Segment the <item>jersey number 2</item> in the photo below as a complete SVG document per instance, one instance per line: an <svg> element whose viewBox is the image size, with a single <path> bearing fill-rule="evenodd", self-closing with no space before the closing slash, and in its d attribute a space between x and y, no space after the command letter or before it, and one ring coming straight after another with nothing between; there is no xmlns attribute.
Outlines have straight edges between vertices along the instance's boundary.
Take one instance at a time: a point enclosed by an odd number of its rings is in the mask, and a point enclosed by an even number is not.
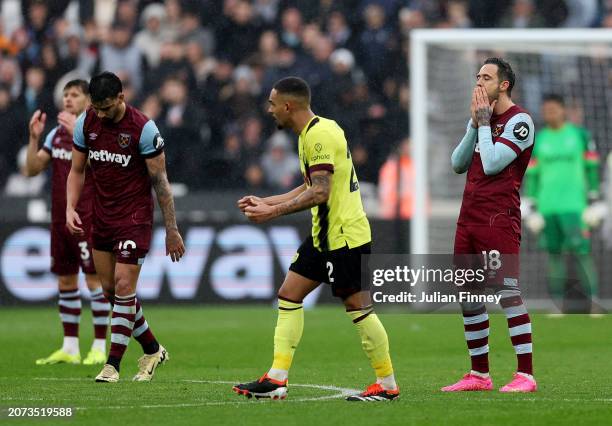
<svg viewBox="0 0 612 426"><path fill-rule="evenodd" d="M328 272L328 276L329 282L330 284L334 282L334 278L332 277L333 269L334 269L333 264L332 262L328 261L326 264L326 265Z"/></svg>

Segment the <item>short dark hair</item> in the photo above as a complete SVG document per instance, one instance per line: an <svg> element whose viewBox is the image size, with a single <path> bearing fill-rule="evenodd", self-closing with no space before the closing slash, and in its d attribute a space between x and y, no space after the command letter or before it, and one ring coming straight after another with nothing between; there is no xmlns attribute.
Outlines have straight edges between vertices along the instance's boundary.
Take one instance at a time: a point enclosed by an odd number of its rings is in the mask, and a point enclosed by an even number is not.
<svg viewBox="0 0 612 426"><path fill-rule="evenodd" d="M507 91L509 97L515 84L515 74L511 67L509 63L504 60L496 57L492 57L485 60L484 64L492 64L497 66L498 68L497 74L500 81L508 81L509 85Z"/></svg>
<svg viewBox="0 0 612 426"><path fill-rule="evenodd" d="M64 87L64 91L69 89L73 87L77 87L86 95L90 94L89 93L89 84L87 81L80 79L75 79L67 82Z"/></svg>
<svg viewBox="0 0 612 426"><path fill-rule="evenodd" d="M89 84L89 93L90 93L92 102L101 102L109 98L116 98L123 90L122 83L118 76L110 72L106 71L93 77L92 78Z"/></svg>
<svg viewBox="0 0 612 426"><path fill-rule="evenodd" d="M564 99L561 95L553 93L543 95L542 103L549 102L553 102L557 103L562 106L565 106L565 102Z"/></svg>
<svg viewBox="0 0 612 426"><path fill-rule="evenodd" d="M284 78L276 82L273 87L276 91L283 94L287 94L299 97L305 98L310 105L311 93L310 88L307 82L301 78L292 76Z"/></svg>

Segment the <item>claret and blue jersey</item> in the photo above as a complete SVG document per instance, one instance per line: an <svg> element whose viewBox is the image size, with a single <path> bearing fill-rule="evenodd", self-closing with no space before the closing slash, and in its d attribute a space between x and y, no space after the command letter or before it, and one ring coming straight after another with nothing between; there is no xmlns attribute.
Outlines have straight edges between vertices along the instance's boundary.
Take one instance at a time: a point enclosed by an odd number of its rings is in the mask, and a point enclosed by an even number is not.
<svg viewBox="0 0 612 426"><path fill-rule="evenodd" d="M154 122L132 106L126 105L125 115L118 123L98 118L93 109L89 109L78 117L74 132L74 147L88 156L93 175L96 195L94 205L96 227L147 224L152 224L153 216L153 203L150 178L146 166L145 160L163 153L164 142Z"/></svg>

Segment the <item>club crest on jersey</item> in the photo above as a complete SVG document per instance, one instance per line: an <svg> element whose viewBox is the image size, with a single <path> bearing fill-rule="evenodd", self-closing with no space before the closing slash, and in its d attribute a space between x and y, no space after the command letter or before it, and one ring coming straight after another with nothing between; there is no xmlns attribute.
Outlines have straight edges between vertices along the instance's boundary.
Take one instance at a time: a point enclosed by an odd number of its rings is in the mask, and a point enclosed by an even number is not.
<svg viewBox="0 0 612 426"><path fill-rule="evenodd" d="M127 148L129 145L131 141L131 135L126 133L120 133L118 136L118 143L121 148Z"/></svg>
<svg viewBox="0 0 612 426"><path fill-rule="evenodd" d="M495 137L499 137L503 132L505 124L496 124L496 126L494 130L492 131L492 135Z"/></svg>

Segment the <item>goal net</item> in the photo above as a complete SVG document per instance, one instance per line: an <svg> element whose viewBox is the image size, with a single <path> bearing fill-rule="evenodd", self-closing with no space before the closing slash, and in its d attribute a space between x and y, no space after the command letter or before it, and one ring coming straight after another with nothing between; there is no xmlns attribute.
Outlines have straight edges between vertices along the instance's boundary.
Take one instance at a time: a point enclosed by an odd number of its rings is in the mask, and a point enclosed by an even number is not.
<svg viewBox="0 0 612 426"><path fill-rule="evenodd" d="M486 57L499 56L511 63L517 77L512 99L531 113L536 124L536 132L541 125L540 106L543 95L550 93L560 94L565 98L569 120L584 126L591 131L603 162L612 147L612 32L601 30L416 30L411 35L410 56L412 153L415 166L415 209L411 227L411 252L433 254L452 253L455 229L466 175L457 175L451 170L450 159L452 151L463 136L469 116L470 101L476 74ZM522 243L521 276L524 283L527 279L531 284L530 297L546 298L546 254L538 250L536 238L524 229ZM606 288L605 284L612 271L609 262L602 261L603 245L596 229L593 247L601 281L601 296L612 298L612 289Z"/></svg>

